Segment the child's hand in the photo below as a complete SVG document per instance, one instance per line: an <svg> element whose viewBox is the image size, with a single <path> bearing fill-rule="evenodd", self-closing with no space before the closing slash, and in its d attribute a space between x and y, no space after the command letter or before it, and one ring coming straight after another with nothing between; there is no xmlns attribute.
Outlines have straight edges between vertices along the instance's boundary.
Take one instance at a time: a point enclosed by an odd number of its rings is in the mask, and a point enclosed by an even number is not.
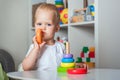
<svg viewBox="0 0 120 80"><path fill-rule="evenodd" d="M36 64L36 62L38 59L42 54L41 55L41 50L42 50L45 44L45 42L43 42L40 44L38 44L36 40L36 36L33 37L34 48L30 51L29 55L26 56L22 63L23 67L23 68L25 71L29 70L33 70Z"/></svg>
<svg viewBox="0 0 120 80"><path fill-rule="evenodd" d="M36 36L33 37L34 48L39 54L40 52L43 48L46 42L43 41L41 44L38 44L36 40Z"/></svg>

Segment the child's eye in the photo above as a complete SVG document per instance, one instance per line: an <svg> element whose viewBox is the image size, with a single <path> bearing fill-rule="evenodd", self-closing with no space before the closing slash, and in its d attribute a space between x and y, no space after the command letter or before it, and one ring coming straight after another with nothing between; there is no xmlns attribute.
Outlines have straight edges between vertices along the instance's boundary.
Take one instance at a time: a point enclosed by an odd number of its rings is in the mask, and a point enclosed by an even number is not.
<svg viewBox="0 0 120 80"><path fill-rule="evenodd" d="M51 24L46 24L49 26L51 26Z"/></svg>
<svg viewBox="0 0 120 80"><path fill-rule="evenodd" d="M38 26L39 24L39 26L43 24L39 23L37 23Z"/></svg>

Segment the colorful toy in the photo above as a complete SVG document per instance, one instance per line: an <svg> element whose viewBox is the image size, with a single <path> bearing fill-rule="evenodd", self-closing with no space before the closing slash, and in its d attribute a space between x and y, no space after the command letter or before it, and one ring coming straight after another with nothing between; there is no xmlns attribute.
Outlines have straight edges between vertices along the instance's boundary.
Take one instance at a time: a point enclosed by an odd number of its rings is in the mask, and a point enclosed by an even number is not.
<svg viewBox="0 0 120 80"><path fill-rule="evenodd" d="M73 63L63 63L62 61L61 66L62 67L69 68L73 68L75 64ZM69 61L68 60L68 62L69 62Z"/></svg>
<svg viewBox="0 0 120 80"><path fill-rule="evenodd" d="M77 63L81 63L82 62L82 58L78 57L77 58L76 64Z"/></svg>
<svg viewBox="0 0 120 80"><path fill-rule="evenodd" d="M94 16L95 14L95 8L94 4L92 4L89 6L91 15Z"/></svg>
<svg viewBox="0 0 120 80"><path fill-rule="evenodd" d="M38 28L36 31L36 40L38 44L41 44L42 42L42 34L43 36L42 30Z"/></svg>
<svg viewBox="0 0 120 80"><path fill-rule="evenodd" d="M58 9L59 12L61 13L61 12L64 8L63 0L55 0L55 4Z"/></svg>
<svg viewBox="0 0 120 80"><path fill-rule="evenodd" d="M81 68L77 68L73 69L69 69L68 68L67 73L72 74L87 74L87 69Z"/></svg>
<svg viewBox="0 0 120 80"><path fill-rule="evenodd" d="M83 63L87 64L89 69L96 67L95 66L95 47L88 47L84 46L80 54L80 57L78 57L76 63Z"/></svg>
<svg viewBox="0 0 120 80"><path fill-rule="evenodd" d="M90 21L94 20L95 12L95 8L94 4L92 4L88 6L86 12L86 21Z"/></svg>
<svg viewBox="0 0 120 80"><path fill-rule="evenodd" d="M66 7L60 14L60 18L63 23L66 24L68 23L68 9Z"/></svg>
<svg viewBox="0 0 120 80"><path fill-rule="evenodd" d="M75 68L83 68L84 67L83 64L85 63L80 63L82 62L78 63L76 61L75 66Z"/></svg>
<svg viewBox="0 0 120 80"><path fill-rule="evenodd" d="M64 58L63 57L62 62L67 63L75 62L74 61L74 59L70 58Z"/></svg>
<svg viewBox="0 0 120 80"><path fill-rule="evenodd" d="M66 69L73 68L74 68L75 64L74 61L73 56L74 55L70 54L69 42L66 42L66 54L64 54L62 60L60 61L62 61L60 65L57 70L59 71L57 72L66 72L68 70Z"/></svg>
<svg viewBox="0 0 120 80"><path fill-rule="evenodd" d="M59 66L57 69L58 72L66 72L68 68Z"/></svg>
<svg viewBox="0 0 120 80"><path fill-rule="evenodd" d="M55 4L60 14L63 10L64 8L64 5L63 0L55 0ZM63 24L63 23L60 18L60 23L58 24Z"/></svg>
<svg viewBox="0 0 120 80"><path fill-rule="evenodd" d="M87 74L87 65L85 64L83 64L83 68L71 68L67 70L67 73L70 74Z"/></svg>
<svg viewBox="0 0 120 80"><path fill-rule="evenodd" d="M73 56L73 54L66 54L68 55L64 54L63 57L66 58L72 58Z"/></svg>

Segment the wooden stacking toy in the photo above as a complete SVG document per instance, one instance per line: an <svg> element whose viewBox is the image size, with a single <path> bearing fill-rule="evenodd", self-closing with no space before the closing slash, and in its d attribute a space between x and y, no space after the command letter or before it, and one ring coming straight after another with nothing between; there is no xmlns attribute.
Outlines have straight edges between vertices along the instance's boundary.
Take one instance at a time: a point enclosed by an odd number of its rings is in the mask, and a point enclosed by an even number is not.
<svg viewBox="0 0 120 80"><path fill-rule="evenodd" d="M61 17L61 12L62 12L64 8L64 4L63 0L55 0L55 4L60 14ZM60 18L60 24L63 24L62 20Z"/></svg>
<svg viewBox="0 0 120 80"><path fill-rule="evenodd" d="M64 5L63 0L55 0L55 4L58 9L59 13L60 12L64 9Z"/></svg>
<svg viewBox="0 0 120 80"><path fill-rule="evenodd" d="M78 57L76 63L84 63L88 65L88 69L96 68L95 67L95 47L88 47L84 46L80 54L80 57ZM78 60L78 58L79 58L79 59Z"/></svg>
<svg viewBox="0 0 120 80"><path fill-rule="evenodd" d="M73 54L70 54L70 51L69 42L66 42L66 54L64 54L62 60L60 61L62 61L60 65L60 67L58 67L58 72L66 72L68 70L66 69L73 68L74 68L75 65L73 57Z"/></svg>
<svg viewBox="0 0 120 80"><path fill-rule="evenodd" d="M36 40L38 44L41 44L42 42L42 37L43 33L42 35L42 30L38 28L36 31Z"/></svg>
<svg viewBox="0 0 120 80"><path fill-rule="evenodd" d="M67 71L68 74L87 74L87 65L85 64L84 63L82 68L69 68Z"/></svg>

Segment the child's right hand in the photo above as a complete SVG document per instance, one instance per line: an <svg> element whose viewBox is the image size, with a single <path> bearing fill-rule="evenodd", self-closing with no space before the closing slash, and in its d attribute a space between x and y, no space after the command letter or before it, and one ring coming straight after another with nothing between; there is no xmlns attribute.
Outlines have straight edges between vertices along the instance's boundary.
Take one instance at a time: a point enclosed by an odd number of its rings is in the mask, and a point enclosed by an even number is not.
<svg viewBox="0 0 120 80"><path fill-rule="evenodd" d="M36 36L34 36L33 38L34 48L36 52L37 50L38 55L40 53L44 46L46 42L43 41L41 44L38 44L36 40Z"/></svg>
<svg viewBox="0 0 120 80"><path fill-rule="evenodd" d="M43 42L40 44L38 44L36 40L36 36L33 37L34 48L30 51L29 55L26 56L22 63L23 67L23 70L27 71L28 70L33 70L35 68L36 62L41 55L42 55L41 52L45 44L45 42Z"/></svg>

